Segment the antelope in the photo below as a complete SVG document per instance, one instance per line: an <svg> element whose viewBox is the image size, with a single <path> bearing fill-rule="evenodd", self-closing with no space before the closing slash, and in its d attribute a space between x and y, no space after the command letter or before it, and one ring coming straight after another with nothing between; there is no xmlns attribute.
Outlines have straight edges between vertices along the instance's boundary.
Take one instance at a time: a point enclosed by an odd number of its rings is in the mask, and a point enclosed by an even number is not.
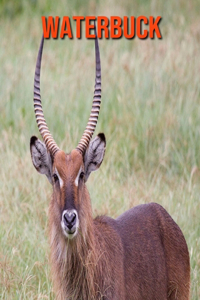
<svg viewBox="0 0 200 300"><path fill-rule="evenodd" d="M97 123L101 101L101 67L98 41L96 35L95 42L96 76L94 94L91 112L86 128L77 147L68 154L59 149L50 132L44 117L40 93L40 74L44 37L41 41L37 59L34 82L34 105L36 120L43 142L33 135L30 140L30 149L33 165L39 173L46 175L53 188L53 193L49 208L49 233L51 272L56 299L63 300L67 299L84 300L100 299L109 300L164 300L171 299L188 300L190 288L190 266L188 248L184 237L179 227L163 207L155 203L143 204L130 209L115 219L103 215L93 219L90 196L86 186L90 173L98 169L103 161L106 147L106 141L104 133L99 133L93 140L92 137Z"/></svg>

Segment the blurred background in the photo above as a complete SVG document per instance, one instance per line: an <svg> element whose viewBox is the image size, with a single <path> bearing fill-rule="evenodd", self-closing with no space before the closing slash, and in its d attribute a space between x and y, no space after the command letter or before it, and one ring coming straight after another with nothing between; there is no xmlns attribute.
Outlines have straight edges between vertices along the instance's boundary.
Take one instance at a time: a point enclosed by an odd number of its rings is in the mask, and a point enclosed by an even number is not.
<svg viewBox="0 0 200 300"><path fill-rule="evenodd" d="M0 299L54 299L50 277L49 263L48 226L48 206L51 196L51 187L45 177L37 173L32 165L29 150L29 140L32 135L39 135L33 108L33 82L36 59L42 32L41 16L73 16L77 15L114 16L161 16L160 28L163 39L127 40L123 38L116 40L107 40L103 39L99 41L102 65L102 104L96 134L103 131L107 138L107 148L104 161L99 171L91 175L87 185L91 195L94 217L98 214L106 214L115 217L131 207L142 203L155 202L160 203L172 216L182 230L187 241L191 262L191 300L200 299L200 83L200 0L186 1L182 0L170 1L148 0L123 1L111 0L40 1L0 0L0 238ZM69 153L76 146L85 128L90 111L95 77L94 41L85 39L83 30L82 39L45 40L42 65L41 84L41 92L45 116L50 129L59 147Z"/></svg>

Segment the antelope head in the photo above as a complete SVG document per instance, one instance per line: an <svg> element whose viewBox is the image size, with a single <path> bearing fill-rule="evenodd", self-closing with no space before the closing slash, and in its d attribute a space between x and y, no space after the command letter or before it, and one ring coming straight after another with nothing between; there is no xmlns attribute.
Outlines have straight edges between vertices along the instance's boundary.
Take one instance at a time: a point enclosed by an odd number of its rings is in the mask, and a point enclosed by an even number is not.
<svg viewBox="0 0 200 300"><path fill-rule="evenodd" d="M52 209L54 214L56 214L56 226L60 226L61 231L66 238L71 239L78 235L82 216L87 215L87 209L90 210L89 196L85 184L91 172L97 170L102 163L105 151L106 141L103 133L98 134L98 136L91 140L93 134L97 123L100 108L101 98L101 73L100 56L97 37L95 41L96 71L95 87L91 113L85 130L77 147L68 154L61 150L59 148L51 135L44 117L41 100L40 91L40 72L44 39L42 38L37 59L34 82L34 106L36 119L39 131L43 139L43 142L33 135L30 141L30 148L33 165L39 173L46 175L53 188Z"/></svg>

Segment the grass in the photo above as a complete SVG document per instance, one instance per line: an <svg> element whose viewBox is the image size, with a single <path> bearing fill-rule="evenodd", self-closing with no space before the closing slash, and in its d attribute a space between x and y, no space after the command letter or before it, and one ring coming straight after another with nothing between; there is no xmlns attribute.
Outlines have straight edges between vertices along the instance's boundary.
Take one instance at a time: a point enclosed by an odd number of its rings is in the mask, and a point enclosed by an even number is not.
<svg viewBox="0 0 200 300"><path fill-rule="evenodd" d="M200 191L200 84L200 20L198 14L200 8L199 1L195 0L185 3L185 1L133 1L127 0L120 4L115 0L94 2L90 0L84 2L84 6L79 1L55 3L49 0L29 3L24 1L18 2L3 1L0 2L0 43L0 159L1 163L0 176L0 300L27 299L54 299L50 277L48 257L49 251L47 236L47 217L48 205L51 195L51 188L45 177L37 174L32 165L29 150L29 140L32 135L39 135L33 111L33 80L36 57L42 31L41 15L115 15L147 15L162 15L161 29L163 40L152 40L100 40L100 45L102 64L102 105L96 133L103 131L107 138L107 147L105 159L99 171L91 176L87 184L91 195L94 214L106 214L115 217L127 209L138 204L154 201L163 205L182 229L188 244L191 262L191 300L200 299L200 203L199 199ZM60 147L68 152L76 146L87 122L93 93L94 75L94 41L83 40L53 40L45 41L41 82L42 96L45 115L52 134Z"/></svg>

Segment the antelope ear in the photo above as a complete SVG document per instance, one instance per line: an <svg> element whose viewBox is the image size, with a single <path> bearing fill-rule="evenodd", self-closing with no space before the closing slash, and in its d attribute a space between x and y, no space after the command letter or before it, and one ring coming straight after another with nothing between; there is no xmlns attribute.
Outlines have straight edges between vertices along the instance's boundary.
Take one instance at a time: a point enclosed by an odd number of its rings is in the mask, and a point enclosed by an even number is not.
<svg viewBox="0 0 200 300"><path fill-rule="evenodd" d="M85 174L85 180L86 182L91 172L97 170L100 166L103 160L105 152L106 146L106 139L104 133L99 133L89 144L89 145L84 156Z"/></svg>
<svg viewBox="0 0 200 300"><path fill-rule="evenodd" d="M50 183L52 184L52 160L50 154L47 150L45 144L39 140L36 136L32 136L30 140L30 149L32 161L34 166L39 173L44 174L46 175Z"/></svg>

